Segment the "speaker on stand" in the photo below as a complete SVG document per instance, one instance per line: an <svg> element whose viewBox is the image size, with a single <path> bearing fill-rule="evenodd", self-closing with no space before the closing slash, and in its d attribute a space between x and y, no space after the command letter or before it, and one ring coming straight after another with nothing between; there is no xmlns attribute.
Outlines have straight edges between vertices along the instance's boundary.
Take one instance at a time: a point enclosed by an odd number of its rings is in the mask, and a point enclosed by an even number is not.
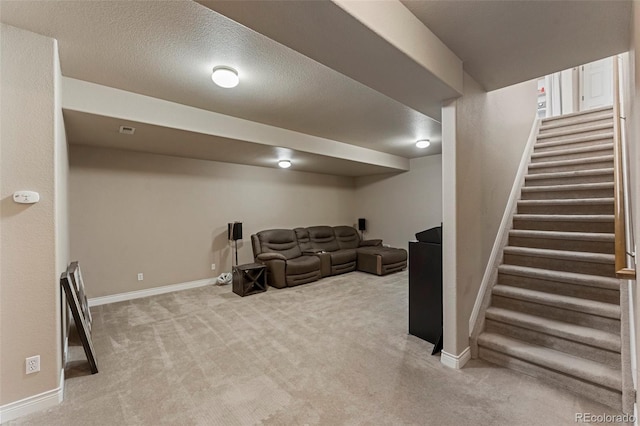
<svg viewBox="0 0 640 426"><path fill-rule="evenodd" d="M359 218L358 221L358 229L361 233L361 239L364 240L364 232L366 229L366 219L364 218Z"/></svg>
<svg viewBox="0 0 640 426"><path fill-rule="evenodd" d="M232 223L228 223L228 241L234 241L235 261L235 266L238 266L237 240L242 240L242 222L234 222Z"/></svg>

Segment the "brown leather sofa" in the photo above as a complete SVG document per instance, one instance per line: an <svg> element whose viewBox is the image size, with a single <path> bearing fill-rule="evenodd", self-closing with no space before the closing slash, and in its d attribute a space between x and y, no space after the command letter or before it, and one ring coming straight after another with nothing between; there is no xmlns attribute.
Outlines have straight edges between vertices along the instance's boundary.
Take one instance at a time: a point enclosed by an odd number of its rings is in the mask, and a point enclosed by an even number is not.
<svg viewBox="0 0 640 426"><path fill-rule="evenodd" d="M314 226L305 228L297 228L293 230L277 229L261 231L251 236L253 251L256 262L266 264L268 285L279 288L311 282L323 277L358 270L380 275L396 272L407 267L407 253L405 249L382 247L382 240L361 240L357 230L349 226Z"/></svg>

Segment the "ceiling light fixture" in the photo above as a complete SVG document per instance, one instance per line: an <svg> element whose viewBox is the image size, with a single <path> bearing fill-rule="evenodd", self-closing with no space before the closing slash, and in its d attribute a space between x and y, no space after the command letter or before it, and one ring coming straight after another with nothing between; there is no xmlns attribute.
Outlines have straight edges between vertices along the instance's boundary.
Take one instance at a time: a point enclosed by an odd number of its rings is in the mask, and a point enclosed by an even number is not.
<svg viewBox="0 0 640 426"><path fill-rule="evenodd" d="M428 139L424 139L422 140L418 140L416 143L416 147L423 149L428 147L430 146L430 142Z"/></svg>
<svg viewBox="0 0 640 426"><path fill-rule="evenodd" d="M230 67L226 66L218 66L213 68L212 79L214 83L221 87L226 88L231 88L236 87L239 83L239 79L238 72L234 69Z"/></svg>
<svg viewBox="0 0 640 426"><path fill-rule="evenodd" d="M278 166L285 169L291 167L292 164L291 161L287 160L281 160L278 162Z"/></svg>

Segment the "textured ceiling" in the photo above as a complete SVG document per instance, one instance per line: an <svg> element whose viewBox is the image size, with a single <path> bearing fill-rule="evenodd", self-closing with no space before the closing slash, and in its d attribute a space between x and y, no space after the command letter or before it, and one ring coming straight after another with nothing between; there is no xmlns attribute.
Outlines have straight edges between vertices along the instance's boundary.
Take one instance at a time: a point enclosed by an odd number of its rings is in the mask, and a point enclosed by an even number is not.
<svg viewBox="0 0 640 426"><path fill-rule="evenodd" d="M229 19L195 2L183 1L68 2L64 1L1 1L0 14L2 22L58 39L62 71L63 75L183 104L410 158L429 154L412 145L417 139L430 138L436 142L441 141L440 124L424 115ZM217 64L231 65L240 71L241 83L234 89L222 89L211 83L210 70ZM437 142L434 154L441 151Z"/></svg>
<svg viewBox="0 0 640 426"><path fill-rule="evenodd" d="M601 0L597 1L577 0L498 1L476 0L431 0L427 1L401 0L403 4L442 40L464 63L464 69L487 90L493 90L583 64L629 50L631 0Z"/></svg>
<svg viewBox="0 0 640 426"><path fill-rule="evenodd" d="M287 159L292 160L292 170L354 177L387 173L397 173L398 170L380 166L266 145L213 136L171 128L74 111L64 110L65 124L70 144L113 148L132 151L154 153L182 157L193 158L275 168L278 160ZM119 126L131 126L136 129L133 135L119 134Z"/></svg>

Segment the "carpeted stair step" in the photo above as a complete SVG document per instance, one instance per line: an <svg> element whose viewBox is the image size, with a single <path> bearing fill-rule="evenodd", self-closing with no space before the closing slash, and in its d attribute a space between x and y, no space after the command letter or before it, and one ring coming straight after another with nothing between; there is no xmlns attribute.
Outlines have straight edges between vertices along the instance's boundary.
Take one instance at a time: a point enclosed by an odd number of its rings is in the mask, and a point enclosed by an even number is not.
<svg viewBox="0 0 640 426"><path fill-rule="evenodd" d="M613 139L613 132L604 133L596 135L568 137L561 140L549 142L537 142L534 147L534 152L541 152L562 149L583 147L597 145L603 143L612 143Z"/></svg>
<svg viewBox="0 0 640 426"><path fill-rule="evenodd" d="M521 214L581 214L614 215L614 198L591 198L581 199L577 198L575 199L559 199L537 200L519 200L517 203L517 212Z"/></svg>
<svg viewBox="0 0 640 426"><path fill-rule="evenodd" d="M613 167L613 156L611 152L610 154L586 158L562 160L552 160L529 164L528 171L529 174L553 172L557 172L577 170L583 170L605 168L609 168Z"/></svg>
<svg viewBox="0 0 640 426"><path fill-rule="evenodd" d="M615 235L603 233L570 232L550 231L528 230L512 229L509 233L509 245L514 246L560 250L614 254L614 249Z"/></svg>
<svg viewBox="0 0 640 426"><path fill-rule="evenodd" d="M609 113L613 114L613 110L612 106L606 106L600 108L566 114L559 116L543 118L541 123L541 127L557 125L565 125L586 120L588 122L603 114Z"/></svg>
<svg viewBox="0 0 640 426"><path fill-rule="evenodd" d="M573 120L559 121L543 121L540 127L540 133L547 133L554 130L568 128L575 126L583 126L591 124L600 124L608 121L612 122L613 118L613 114L612 110L606 110L597 114L583 115L574 117Z"/></svg>
<svg viewBox="0 0 640 426"><path fill-rule="evenodd" d="M542 378L555 384L560 387L594 399L615 408L621 409L621 396L622 380L620 370L611 368L606 365L526 342L498 334L485 332L478 337L479 356L485 360L517 370L532 376Z"/></svg>
<svg viewBox="0 0 640 426"><path fill-rule="evenodd" d="M532 186L555 185L589 183L614 182L614 168L604 168L602 169L598 169L558 172L550 172L530 174L525 176L525 184L527 187Z"/></svg>
<svg viewBox="0 0 640 426"><path fill-rule="evenodd" d="M612 368L619 369L620 365L621 339L619 334L538 316L501 308L492 307L487 312L487 331L492 331L542 346L548 347L578 356L585 357L592 360L609 364Z"/></svg>
<svg viewBox="0 0 640 426"><path fill-rule="evenodd" d="M601 143L599 144L585 147L561 149L543 152L534 152L531 157L531 162L536 163L548 161L567 160L572 159L596 157L607 155L611 155L613 151L613 143Z"/></svg>
<svg viewBox="0 0 640 426"><path fill-rule="evenodd" d="M614 255L598 253L591 253L572 251L543 249L523 247L508 246L504 248L504 262L505 264L547 269L553 270L611 277L615 277L614 264Z"/></svg>
<svg viewBox="0 0 640 426"><path fill-rule="evenodd" d="M521 199L525 200L540 199L575 199L598 198L611 198L614 194L614 182L598 182L594 183L588 183L557 185L546 185L526 186L521 189Z"/></svg>
<svg viewBox="0 0 640 426"><path fill-rule="evenodd" d="M552 131L544 132L540 132L537 137L537 142L547 142L558 141L579 136L591 136L600 135L613 132L613 119L607 122L602 124L591 124L575 127L577 128L560 128Z"/></svg>
<svg viewBox="0 0 640 426"><path fill-rule="evenodd" d="M618 335L620 328L620 322L618 318L612 318L594 315L578 311L570 310L541 304L534 301L504 297L496 294L492 294L492 307L534 316L599 330L612 333ZM550 294L551 298L559 295Z"/></svg>
<svg viewBox="0 0 640 426"><path fill-rule="evenodd" d="M556 214L552 215L524 214L515 214L513 217L513 229L539 230L548 231L575 232L614 233L614 215L566 215Z"/></svg>

